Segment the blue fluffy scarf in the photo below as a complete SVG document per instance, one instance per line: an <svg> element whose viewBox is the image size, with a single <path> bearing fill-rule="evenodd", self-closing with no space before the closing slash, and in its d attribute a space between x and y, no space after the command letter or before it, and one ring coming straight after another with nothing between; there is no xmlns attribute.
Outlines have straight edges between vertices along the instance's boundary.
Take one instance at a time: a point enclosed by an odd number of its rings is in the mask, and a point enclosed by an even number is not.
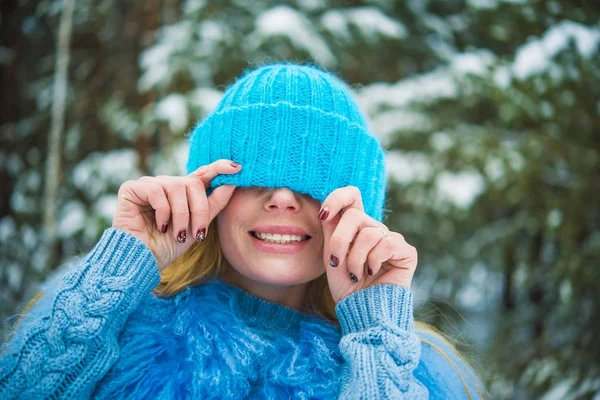
<svg viewBox="0 0 600 400"><path fill-rule="evenodd" d="M335 398L338 392L342 358L338 350L340 332L338 327L320 319L302 314L292 309L260 299L218 279L207 284L191 288L164 300L150 295L130 317L120 337L120 357L97 387L95 395L99 398L180 399L202 399L247 398L286 399L292 397L301 399L318 398Z"/></svg>

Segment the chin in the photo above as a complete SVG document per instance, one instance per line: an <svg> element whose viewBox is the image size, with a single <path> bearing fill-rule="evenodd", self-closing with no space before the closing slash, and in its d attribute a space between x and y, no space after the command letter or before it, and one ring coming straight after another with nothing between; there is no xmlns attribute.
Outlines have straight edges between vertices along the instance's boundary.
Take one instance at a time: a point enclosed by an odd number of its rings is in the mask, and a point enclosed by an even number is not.
<svg viewBox="0 0 600 400"><path fill-rule="evenodd" d="M261 264L261 270L253 273L249 276L246 277L255 281L278 286L292 286L306 283L317 278L321 274L308 274L304 271L296 271L290 270L290 266L289 262L284 265L277 265L274 263L270 265Z"/></svg>

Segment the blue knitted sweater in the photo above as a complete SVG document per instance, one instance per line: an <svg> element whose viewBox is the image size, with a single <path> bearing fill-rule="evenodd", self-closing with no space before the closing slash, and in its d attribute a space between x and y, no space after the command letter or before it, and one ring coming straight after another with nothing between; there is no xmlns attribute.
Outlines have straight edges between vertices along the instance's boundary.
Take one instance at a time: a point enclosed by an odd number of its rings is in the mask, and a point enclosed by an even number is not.
<svg viewBox="0 0 600 400"><path fill-rule="evenodd" d="M219 279L190 288L168 298L157 298L151 292L160 282L156 261L148 248L132 236L116 229L108 229L91 253L73 268L47 282L42 288L44 295L24 317L12 339L2 347L0 362L0 399L72 399L87 398L110 399L237 399L248 398L271 399L295 398L302 399L467 399L467 387L474 399L481 385L466 364L436 334L415 334L412 312L412 293L405 288L393 285L379 285L353 293L337 303L336 310L340 326L275 303L265 301Z"/></svg>

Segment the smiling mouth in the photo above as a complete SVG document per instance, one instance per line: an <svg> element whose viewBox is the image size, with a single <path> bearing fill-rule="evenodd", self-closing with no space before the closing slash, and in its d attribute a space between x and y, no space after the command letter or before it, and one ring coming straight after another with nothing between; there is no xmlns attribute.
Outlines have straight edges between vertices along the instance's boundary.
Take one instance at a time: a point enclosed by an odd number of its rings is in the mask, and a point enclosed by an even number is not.
<svg viewBox="0 0 600 400"><path fill-rule="evenodd" d="M250 235L259 240L265 242L279 244L286 244L302 242L309 240L312 237L308 235L301 235L279 234L262 233L258 232L250 231Z"/></svg>

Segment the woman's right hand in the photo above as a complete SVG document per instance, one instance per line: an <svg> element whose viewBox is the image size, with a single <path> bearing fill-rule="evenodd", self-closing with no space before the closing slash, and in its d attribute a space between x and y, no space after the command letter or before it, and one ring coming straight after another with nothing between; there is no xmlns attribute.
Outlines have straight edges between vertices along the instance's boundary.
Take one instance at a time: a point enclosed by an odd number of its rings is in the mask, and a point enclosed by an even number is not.
<svg viewBox="0 0 600 400"><path fill-rule="evenodd" d="M206 189L212 180L219 174L233 174L241 171L241 165L222 159L200 168L186 176L168 176L144 177L123 183L119 189L117 205L112 226L129 233L143 242L150 248L157 260L161 271L186 251L194 241L204 241L208 226L215 217L228 203L235 189L233 185L224 185L217 188L207 198Z"/></svg>

